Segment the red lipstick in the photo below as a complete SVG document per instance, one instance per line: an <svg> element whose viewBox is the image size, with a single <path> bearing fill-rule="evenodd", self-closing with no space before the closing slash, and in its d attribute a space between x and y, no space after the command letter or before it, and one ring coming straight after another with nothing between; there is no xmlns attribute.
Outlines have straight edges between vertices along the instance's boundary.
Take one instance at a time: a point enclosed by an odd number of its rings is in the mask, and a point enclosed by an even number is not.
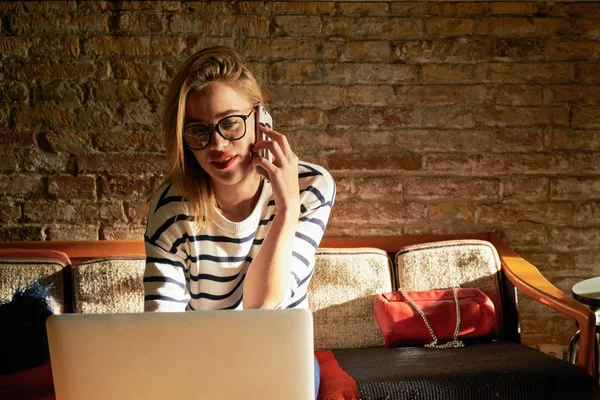
<svg viewBox="0 0 600 400"><path fill-rule="evenodd" d="M238 159L236 155L220 153L221 154L217 154L211 155L210 161L213 166L218 169L225 169L232 165L235 160Z"/></svg>

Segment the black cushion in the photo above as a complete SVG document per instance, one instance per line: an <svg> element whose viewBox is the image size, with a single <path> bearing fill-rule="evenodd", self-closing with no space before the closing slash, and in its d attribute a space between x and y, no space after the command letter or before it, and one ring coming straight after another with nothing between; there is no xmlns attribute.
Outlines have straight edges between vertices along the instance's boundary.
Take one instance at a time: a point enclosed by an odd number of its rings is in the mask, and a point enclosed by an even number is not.
<svg viewBox="0 0 600 400"><path fill-rule="evenodd" d="M340 366L355 379L361 399L368 400L426 400L493 400L566 399L600 400L600 389L598 383L581 368L528 347L510 342L469 343L464 349L426 349L422 347L342 349L333 351Z"/></svg>

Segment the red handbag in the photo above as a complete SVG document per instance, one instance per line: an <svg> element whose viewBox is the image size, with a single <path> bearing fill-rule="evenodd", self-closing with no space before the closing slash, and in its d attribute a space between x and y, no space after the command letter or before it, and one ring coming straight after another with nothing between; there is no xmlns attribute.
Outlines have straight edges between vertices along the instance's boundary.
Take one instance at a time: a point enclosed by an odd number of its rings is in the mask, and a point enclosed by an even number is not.
<svg viewBox="0 0 600 400"><path fill-rule="evenodd" d="M398 291L380 294L375 297L374 312L377 322L384 337L386 347L418 345L434 348L464 347L461 339L473 338L495 334L497 329L495 308L488 296L479 289L471 288L455 288L444 290L416 291ZM438 340L451 340L443 345L438 344Z"/></svg>

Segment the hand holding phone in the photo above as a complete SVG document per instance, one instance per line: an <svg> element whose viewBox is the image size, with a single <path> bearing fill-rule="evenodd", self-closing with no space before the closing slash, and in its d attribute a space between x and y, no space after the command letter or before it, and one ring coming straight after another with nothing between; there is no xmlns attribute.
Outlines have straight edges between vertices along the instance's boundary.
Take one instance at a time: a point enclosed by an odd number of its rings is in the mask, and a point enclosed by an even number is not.
<svg viewBox="0 0 600 400"><path fill-rule="evenodd" d="M268 141L272 139L265 135L259 125L265 125L272 129L273 129L273 122L271 116L262 105L256 106L255 117L256 124L255 127L256 137L256 141ZM257 151L257 155L266 159L270 162L274 161L273 160L272 153L267 149L261 149ZM256 167L259 173L266 178L268 178L267 172L261 167Z"/></svg>

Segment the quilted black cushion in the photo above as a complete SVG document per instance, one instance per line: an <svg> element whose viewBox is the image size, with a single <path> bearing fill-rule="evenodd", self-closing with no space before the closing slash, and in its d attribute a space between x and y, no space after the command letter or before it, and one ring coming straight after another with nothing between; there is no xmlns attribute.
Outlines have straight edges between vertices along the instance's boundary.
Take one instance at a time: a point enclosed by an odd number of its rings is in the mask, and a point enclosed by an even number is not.
<svg viewBox="0 0 600 400"><path fill-rule="evenodd" d="M426 349L422 347L341 349L333 351L340 366L355 379L361 399L366 400L506 400L561 399L600 400L600 389L597 381L576 366L520 344L508 342L474 343L460 349Z"/></svg>

